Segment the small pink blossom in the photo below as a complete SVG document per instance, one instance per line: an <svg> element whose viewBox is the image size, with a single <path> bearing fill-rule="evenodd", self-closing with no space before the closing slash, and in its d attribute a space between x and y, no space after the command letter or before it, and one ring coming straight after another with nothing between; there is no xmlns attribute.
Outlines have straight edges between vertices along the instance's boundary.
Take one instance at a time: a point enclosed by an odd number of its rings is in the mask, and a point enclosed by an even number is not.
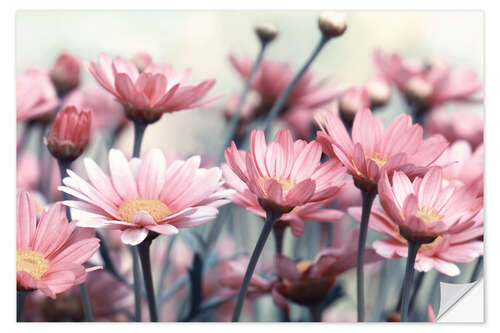
<svg viewBox="0 0 500 333"><path fill-rule="evenodd" d="M62 96L74 89L79 85L80 81L80 61L76 57L65 52L62 52L58 57L53 67L50 72L50 77L57 91L59 96Z"/></svg>
<svg viewBox="0 0 500 333"><path fill-rule="evenodd" d="M67 223L64 206L59 203L51 206L48 210L43 212L38 223L34 200L28 192L19 191L17 197L16 270L18 290L29 290L36 289L40 290L48 296L52 298L74 286L85 282L88 272L100 267L86 268L82 265L99 249L99 240L93 236L93 229L76 229L76 222Z"/></svg>

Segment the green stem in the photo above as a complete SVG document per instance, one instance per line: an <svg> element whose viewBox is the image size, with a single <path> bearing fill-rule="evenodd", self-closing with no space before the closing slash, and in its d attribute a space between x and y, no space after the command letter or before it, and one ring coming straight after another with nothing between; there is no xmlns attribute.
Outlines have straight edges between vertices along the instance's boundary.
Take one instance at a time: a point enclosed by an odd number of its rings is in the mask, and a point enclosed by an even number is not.
<svg viewBox="0 0 500 333"><path fill-rule="evenodd" d="M319 42L313 51L313 52L309 58L287 87L281 94L276 102L271 109L267 118L265 121L264 130L267 138L269 133L271 126L274 121L283 107L296 85L308 69L312 63L318 55L322 49L330 39L323 34Z"/></svg>
<svg viewBox="0 0 500 333"><path fill-rule="evenodd" d="M143 273L144 281L146 291L151 323L152 322L158 322L158 314L156 304L154 289L152 277L150 257L150 247L153 239L146 238L143 242L137 245Z"/></svg>
<svg viewBox="0 0 500 333"><path fill-rule="evenodd" d="M140 157L140 155L141 147L145 131L147 124L142 123L137 121L134 121L134 140L133 153L133 157Z"/></svg>
<svg viewBox="0 0 500 333"><path fill-rule="evenodd" d="M254 272L257 263L268 237L272 230L274 222L278 220L281 214L276 214L270 211L267 211L265 223L258 240L250 259L243 281L238 297L236 305L233 314L232 321L238 323L244 301L247 293L250 280Z"/></svg>
<svg viewBox="0 0 500 333"><path fill-rule="evenodd" d="M401 318L401 322L408 322L408 312L410 300L410 292L412 288L414 271L414 267L417 254L421 244L420 242L408 241L408 255L406 267L405 275L402 288L402 295Z"/></svg>
<svg viewBox="0 0 500 333"><path fill-rule="evenodd" d="M314 305L309 307L310 312L311 316L311 321L314 322L322 322L322 315L321 306L317 305Z"/></svg>
<svg viewBox="0 0 500 333"><path fill-rule="evenodd" d="M362 191L362 213L360 230L358 243L357 264L357 316L358 322L363 322L365 318L364 285L364 253L367 236L368 227L369 219L370 214L372 205L377 193L374 191L368 192Z"/></svg>
<svg viewBox="0 0 500 333"><path fill-rule="evenodd" d="M477 280L478 280L480 272L481 272L483 264L483 256L480 256L477 260L471 277L470 282L474 282Z"/></svg>
<svg viewBox="0 0 500 333"><path fill-rule="evenodd" d="M141 289L142 285L141 280L141 270L139 260L139 255L136 246L129 246L130 251L132 256L133 263L134 294L135 322L141 322L142 320L141 294Z"/></svg>
<svg viewBox="0 0 500 333"><path fill-rule="evenodd" d="M223 148L219 157L219 161L222 161L224 157L224 152L226 148L230 145L233 139L236 132L242 108L243 108L244 104L250 90L251 84L263 58L264 52L268 44L269 43L263 42L257 57L253 64L249 75L246 80L241 94L235 109L235 111L231 118L228 131L229 134L224 144Z"/></svg>

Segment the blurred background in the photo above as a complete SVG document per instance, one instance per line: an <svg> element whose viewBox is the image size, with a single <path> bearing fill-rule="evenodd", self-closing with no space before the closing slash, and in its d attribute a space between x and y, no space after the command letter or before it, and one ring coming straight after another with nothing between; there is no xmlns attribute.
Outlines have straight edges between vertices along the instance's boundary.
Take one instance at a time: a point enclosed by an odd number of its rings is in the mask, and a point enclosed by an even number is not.
<svg viewBox="0 0 500 333"><path fill-rule="evenodd" d="M303 64L320 38L317 22L319 12L313 11L18 11L16 19L16 71L18 75L31 66L50 68L61 51L66 51L86 61L95 60L102 53L129 59L137 52L144 51L151 54L155 63L169 63L179 70L193 68L193 82L214 77L217 82L210 95L224 95L217 101L202 108L164 115L160 121L148 127L143 144L143 152L153 147L186 155L196 154L207 155L218 154L224 141L226 125L222 110L229 97L242 89L243 82L228 60L230 52L240 55L255 57L260 46L253 31L257 23L273 23L280 31L278 39L269 46L266 59L289 62L297 67ZM375 48L399 53L406 58L428 59L436 56L447 60L452 67L470 67L476 71L484 83L484 46L483 13L479 11L456 12L448 11L383 12L368 11L364 12L347 12L348 30L343 36L329 43L311 67L316 80L329 77L340 83L342 87L364 84L377 73L371 56ZM245 228L244 232L236 232L236 250L249 253L254 246L260 228L259 219L237 206L233 228ZM303 246L316 239L310 228L301 238L295 239L289 232L285 238L285 253L293 254L297 257L314 259L316 246ZM353 270L343 278L347 296L335 307L338 320L349 320L355 308L355 274ZM387 309L393 308L397 302L404 269L404 260L390 260L386 269L393 272ZM377 297L377 288L380 284L377 266L367 270L367 306L371 308ZM400 94L393 93L390 104L378 113L383 120L387 121L397 114L405 111L405 104ZM256 318L262 321L276 319L276 311L269 296L258 300ZM130 126L115 145L127 154L132 152L133 131ZM435 284L437 276L435 271L423 282L427 293L436 293ZM472 112L482 112L482 104L459 106L449 102L446 108L464 108ZM82 86L95 84L94 79L83 69ZM465 280L470 275L471 265L460 265ZM273 250L272 242L267 243L264 257L271 258ZM302 318L300 307L294 306L295 320ZM371 318L379 317L384 309L378 309L378 313L370 314ZM381 236L371 231L370 240ZM347 317L341 319L344 309Z"/></svg>
<svg viewBox="0 0 500 333"><path fill-rule="evenodd" d="M87 61L96 60L101 53L129 58L138 51L148 51L156 63L168 63L179 69L193 68L193 81L215 77L217 81L212 93L226 96L199 112L193 110L166 115L157 123L149 128L144 139L144 149L160 146L164 149L175 149L182 153L217 152L217 148L223 141L224 120L220 110L231 94L241 90L242 81L228 61L228 53L255 57L260 46L253 30L255 24L271 22L278 27L280 34L265 53L268 59L286 61L298 67L306 60L321 35L317 27L318 11L18 11L16 21L16 70L18 74L30 66L50 67L63 49ZM483 13L479 11L430 11L398 12L359 11L347 12L348 30L342 37L328 44L313 64L312 70L317 80L330 77L345 86L365 83L376 74L372 59L372 51L378 47L388 52L399 52L402 56L425 59L437 56L444 58L453 66L473 67L483 79L484 46ZM384 118L398 112L401 101L393 95L391 110ZM123 135L119 147L131 148L132 135ZM88 72L83 70L83 85L95 83Z"/></svg>

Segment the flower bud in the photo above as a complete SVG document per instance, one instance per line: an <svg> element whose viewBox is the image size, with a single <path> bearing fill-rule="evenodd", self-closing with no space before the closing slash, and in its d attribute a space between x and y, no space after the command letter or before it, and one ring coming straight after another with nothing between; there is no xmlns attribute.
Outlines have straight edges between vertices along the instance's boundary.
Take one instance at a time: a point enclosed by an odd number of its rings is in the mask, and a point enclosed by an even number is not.
<svg viewBox="0 0 500 333"><path fill-rule="evenodd" d="M383 106L388 103L391 95L391 88L388 81L381 77L377 77L369 82L366 87L367 92L370 100L370 106L372 109Z"/></svg>
<svg viewBox="0 0 500 333"><path fill-rule="evenodd" d="M321 31L325 37L332 38L340 36L346 31L347 27L346 17L344 13L336 12L324 12L319 15L318 24Z"/></svg>
<svg viewBox="0 0 500 333"><path fill-rule="evenodd" d="M405 94L408 99L417 103L424 106L427 104L433 92L433 86L423 78L419 76L415 76L408 80L405 89Z"/></svg>
<svg viewBox="0 0 500 333"><path fill-rule="evenodd" d="M352 123L357 112L365 108L369 108L370 104L370 101L367 90L363 87L352 87L345 91L342 95L339 102L339 115L345 123L353 124Z"/></svg>
<svg viewBox="0 0 500 333"><path fill-rule="evenodd" d="M255 31L257 35L262 43L266 43L270 42L276 38L278 34L278 30L277 29L274 25L270 24L259 24L255 29Z"/></svg>
<svg viewBox="0 0 500 333"><path fill-rule="evenodd" d="M132 57L131 62L134 63L137 68L139 72L143 72L149 65L153 64L153 61L151 55L146 52L138 52Z"/></svg>
<svg viewBox="0 0 500 333"><path fill-rule="evenodd" d="M51 80L56 88L57 94L60 97L65 96L69 92L74 89L79 85L80 81L80 61L75 57L69 54L65 53L61 53L57 59L55 64L51 70L50 75Z"/></svg>
<svg viewBox="0 0 500 333"><path fill-rule="evenodd" d="M47 136L47 145L49 150L54 157L65 162L71 162L80 156L88 145L91 127L91 112L87 110L79 110L74 106L68 106L58 113L54 122Z"/></svg>

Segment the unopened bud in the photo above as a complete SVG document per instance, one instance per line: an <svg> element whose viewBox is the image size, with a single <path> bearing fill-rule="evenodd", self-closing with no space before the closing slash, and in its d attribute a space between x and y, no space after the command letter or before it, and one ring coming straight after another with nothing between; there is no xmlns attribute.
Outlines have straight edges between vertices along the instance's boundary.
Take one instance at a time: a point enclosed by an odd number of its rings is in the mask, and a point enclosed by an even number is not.
<svg viewBox="0 0 500 333"><path fill-rule="evenodd" d="M371 109L383 106L389 101L391 94L391 88L388 82L384 78L378 77L369 82L366 87L367 92L370 100L370 105Z"/></svg>
<svg viewBox="0 0 500 333"><path fill-rule="evenodd" d="M419 76L415 76L410 79L407 83L405 89L405 94L408 99L412 101L416 102L421 105L426 105L433 92L433 86L423 78Z"/></svg>
<svg viewBox="0 0 500 333"><path fill-rule="evenodd" d="M278 34L278 30L277 29L274 25L270 24L259 24L255 29L255 31L257 35L262 43L266 43L270 42L276 38Z"/></svg>
<svg viewBox="0 0 500 333"><path fill-rule="evenodd" d="M58 113L50 130L47 137L47 146L52 155L58 159L67 162L71 162L80 156L88 145L91 127L91 112L87 110L79 110L74 106L68 106Z"/></svg>
<svg viewBox="0 0 500 333"><path fill-rule="evenodd" d="M55 64L50 73L50 77L56 89L58 97L65 96L69 92L79 86L80 80L80 61L75 57L69 54L65 53L61 53L57 59Z"/></svg>
<svg viewBox="0 0 500 333"><path fill-rule="evenodd" d="M342 35L346 31L347 27L346 17L344 13L336 12L324 12L319 15L318 24L320 29L324 36L331 38L337 37Z"/></svg>
<svg viewBox="0 0 500 333"><path fill-rule="evenodd" d="M151 55L146 52L138 52L132 57L131 61L137 68L139 72L143 72L149 65L153 64L153 61Z"/></svg>
<svg viewBox="0 0 500 333"><path fill-rule="evenodd" d="M370 104L370 99L367 90L363 87L352 87L345 91L342 95L339 102L339 114L343 121L352 124L352 123L357 112L365 108L369 108Z"/></svg>

